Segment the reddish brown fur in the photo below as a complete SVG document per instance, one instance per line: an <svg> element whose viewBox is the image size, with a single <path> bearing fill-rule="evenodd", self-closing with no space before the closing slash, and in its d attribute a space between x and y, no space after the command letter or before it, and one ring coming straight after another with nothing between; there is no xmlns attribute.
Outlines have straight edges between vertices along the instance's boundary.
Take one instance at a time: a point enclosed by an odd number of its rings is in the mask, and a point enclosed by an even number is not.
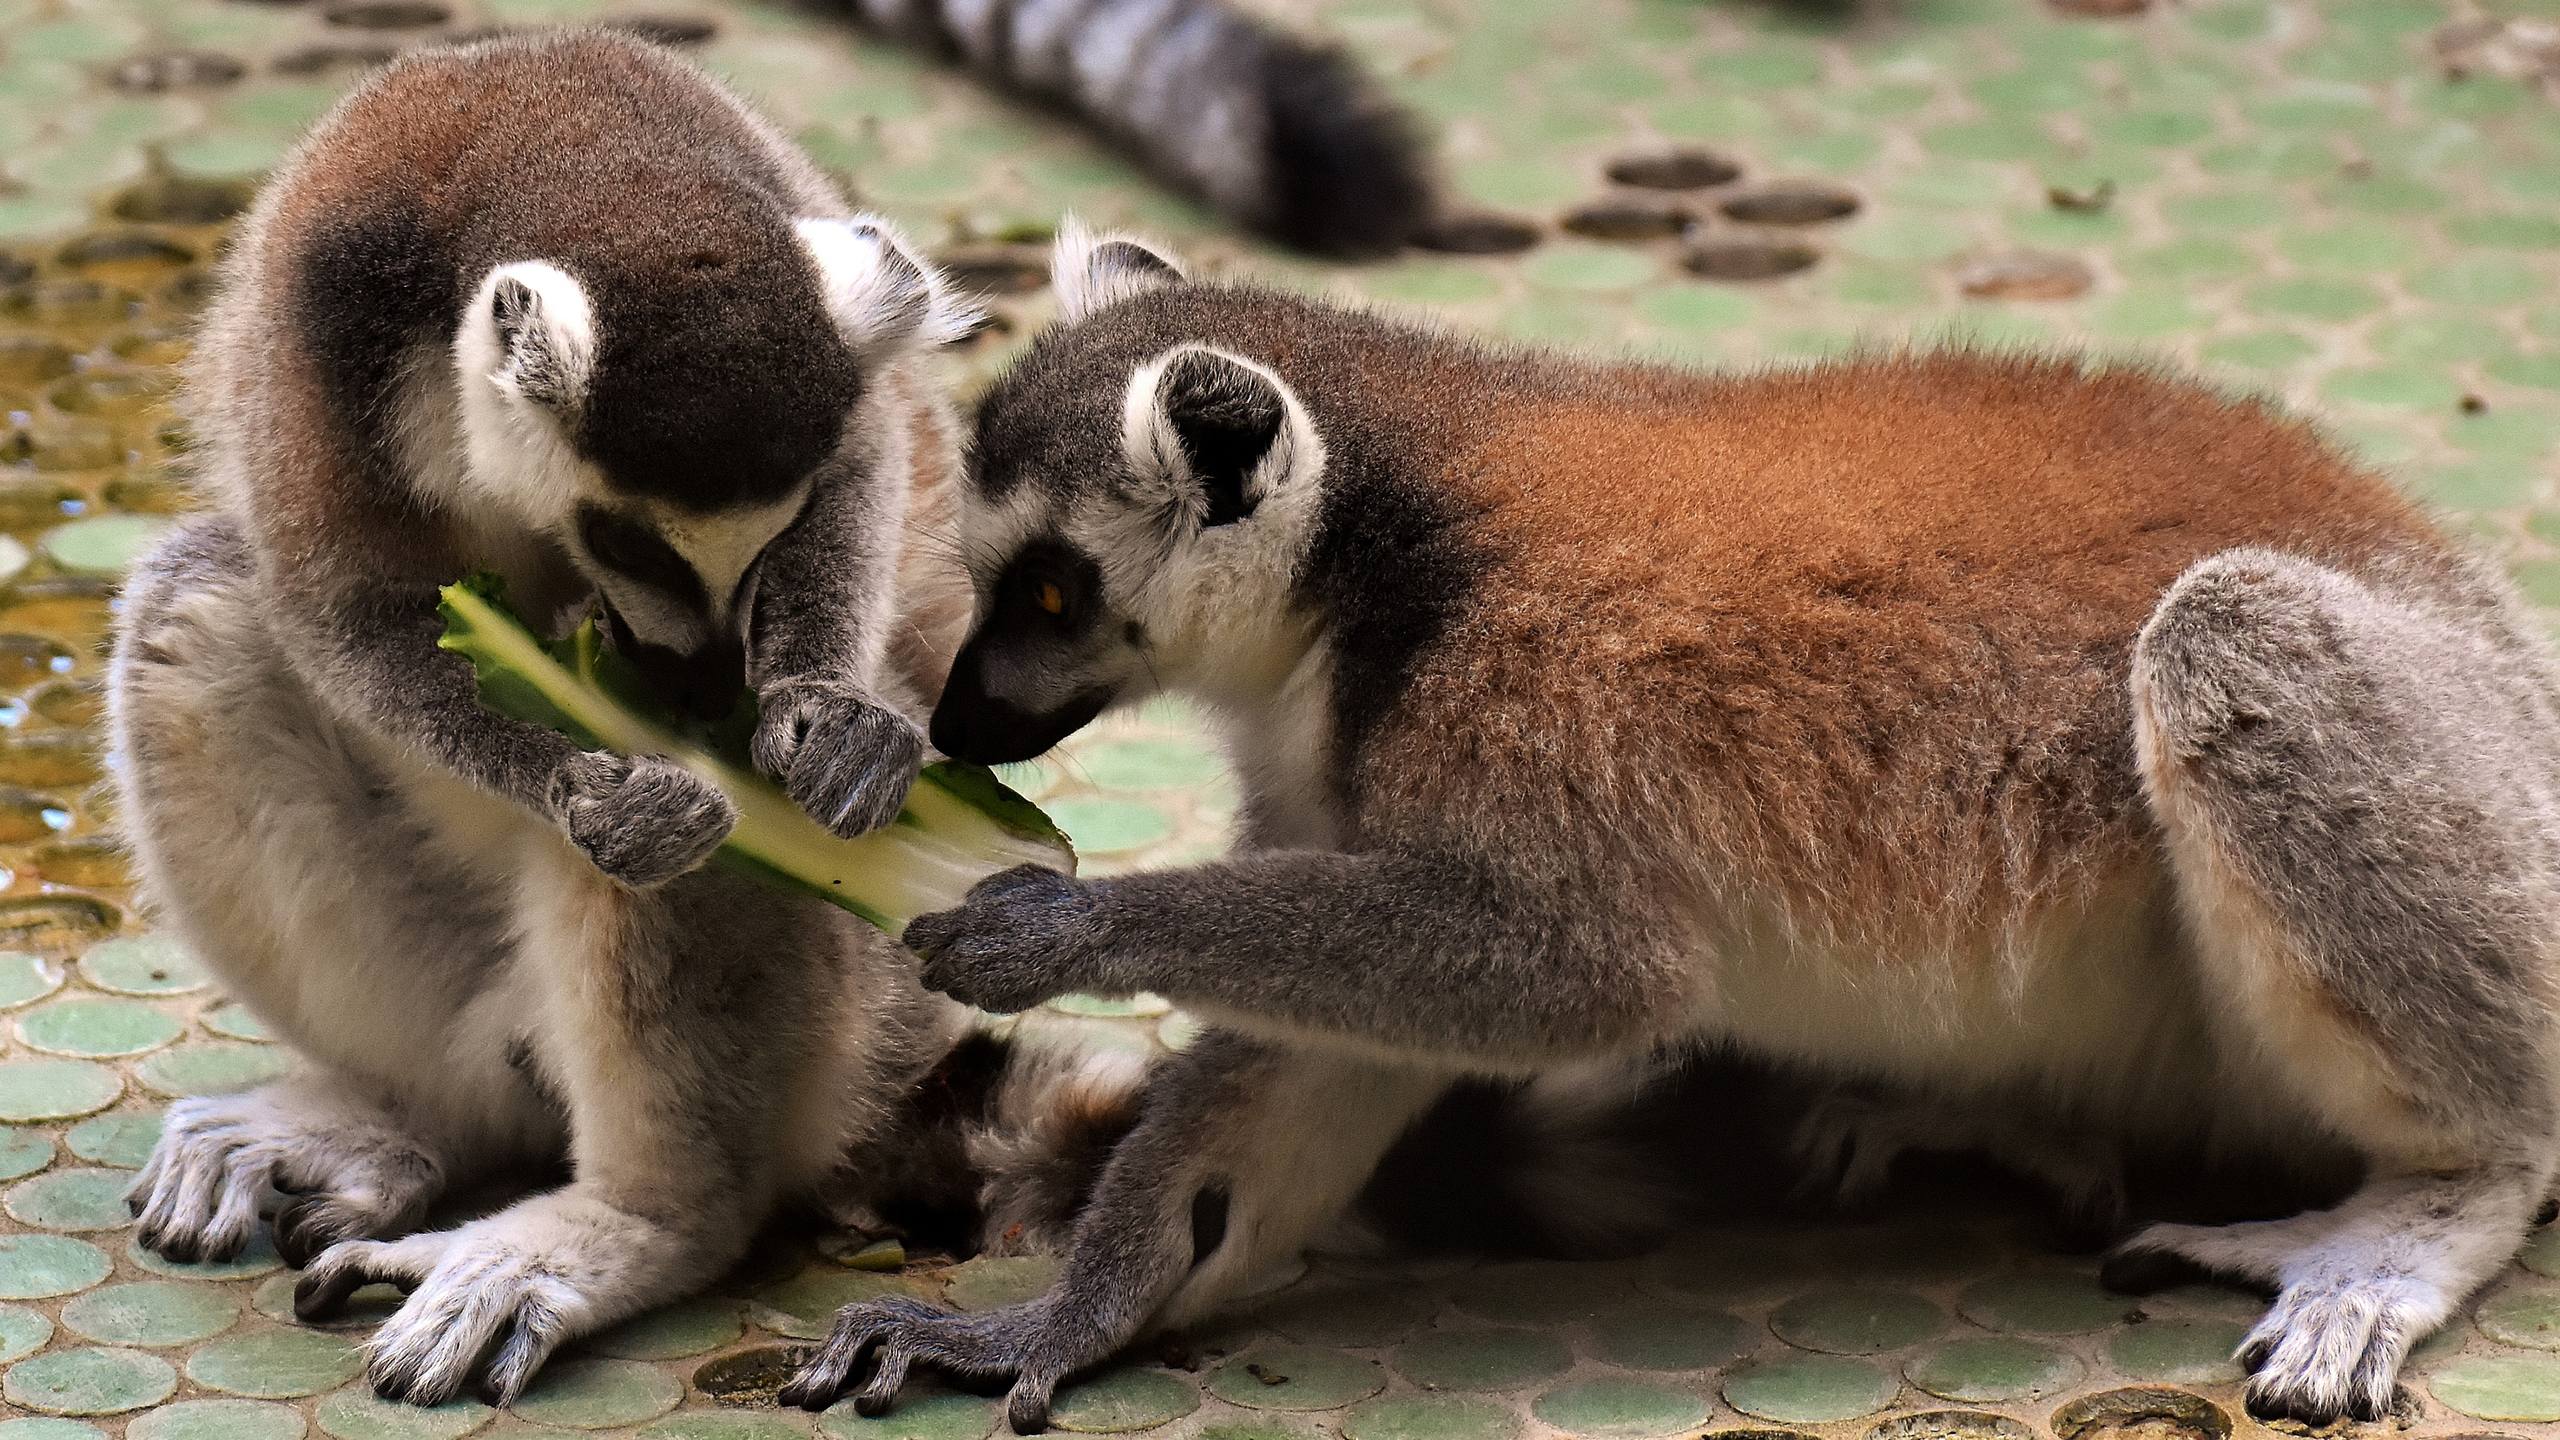
<svg viewBox="0 0 2560 1440"><path fill-rule="evenodd" d="M1500 559L1461 613L1462 633L1430 651L1365 769L1386 812L1509 834L1553 814L1558 856L1605 844L1672 885L1714 855L1741 892L1784 899L1792 920L1914 943L1957 942L2030 916L2043 902L2151 864L2131 745L2128 658L2136 633L2170 582L2193 561L2236 544L2273 545L2353 567L2381 552L2445 553L2416 508L2292 420L2144 370L2088 370L2067 361L1946 352L1725 379L1631 370L1568 375L1509 358L1465 357L1423 383L1487 396L1443 478L1473 513L1472 538Z"/></svg>

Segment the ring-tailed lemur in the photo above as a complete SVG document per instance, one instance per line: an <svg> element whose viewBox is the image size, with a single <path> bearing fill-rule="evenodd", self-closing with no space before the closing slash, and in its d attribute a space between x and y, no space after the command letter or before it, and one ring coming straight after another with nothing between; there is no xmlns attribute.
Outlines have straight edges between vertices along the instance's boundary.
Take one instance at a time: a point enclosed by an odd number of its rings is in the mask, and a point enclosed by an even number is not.
<svg viewBox="0 0 2560 1440"><path fill-rule="evenodd" d="M245 1095L180 1101L131 1195L144 1242L180 1260L236 1253L279 1188L277 1249L307 1270L296 1308L325 1312L372 1278L416 1287L370 1343L369 1375L383 1394L436 1403L468 1383L511 1397L555 1346L713 1278L777 1200L803 1194L854 1212L915 1171L906 1094L964 1030L959 1008L921 991L894 947L849 915L698 864L730 828L730 803L668 759L620 759L481 708L468 663L438 649L437 587L475 570L499 572L528 616L560 622L600 601L616 645L670 695L717 713L752 674L765 702L754 754L810 813L848 835L893 817L922 750L910 713L941 679L966 601L900 548L911 513L947 505L959 452L927 355L970 315L882 223L851 215L795 149L695 69L636 39L573 32L422 53L387 68L325 119L269 184L229 254L188 391L210 511L184 525L139 568L119 622L110 707L123 821L149 905L302 1060L297 1076ZM455 1229L411 1235L439 1195L491 1171L567 1158L572 1182Z"/></svg>
<svg viewBox="0 0 2560 1440"><path fill-rule="evenodd" d="M1222 723L1246 787L1243 850L1223 863L1089 881L1012 871L906 932L931 987L1001 1010L1069 991L1161 993L1215 1026L1156 1083L1083 1218L1060 1286L1031 1305L959 1318L900 1300L853 1306L788 1395L887 1404L913 1364L1011 1380L1014 1427L1039 1426L1054 1385L1156 1322L1193 1316L1303 1240L1456 1073L1550 1071L1699 1039L1950 1097L2029 1093L2080 1124L2265 1154L2350 1151L2367 1173L2343 1204L2268 1224L2145 1229L2110 1264L2126 1284L2167 1257L2269 1285L2278 1298L2242 1348L2253 1410L2312 1419L2385 1412L2403 1355L2514 1254L2560 1158L2553 948L2560 924L2560 694L2538 626L2489 568L2461 556L2405 499L2292 421L2158 373L2020 356L1880 355L1798 370L1720 377L1487 348L1302 298L1187 282L1139 244L1074 240L1058 258L1065 314L985 399L964 506L980 612L931 724L938 747L986 761L1028 756L1157 681L1196 696Z"/></svg>
<svg viewBox="0 0 2560 1440"><path fill-rule="evenodd" d="M1389 254L1412 242L1430 217L1434 199L1415 125L1344 53L1300 37L1225 0L847 0L858 17L889 33L953 50L991 83L1061 106L1122 141L1160 173L1253 228L1301 249L1353 258Z"/></svg>

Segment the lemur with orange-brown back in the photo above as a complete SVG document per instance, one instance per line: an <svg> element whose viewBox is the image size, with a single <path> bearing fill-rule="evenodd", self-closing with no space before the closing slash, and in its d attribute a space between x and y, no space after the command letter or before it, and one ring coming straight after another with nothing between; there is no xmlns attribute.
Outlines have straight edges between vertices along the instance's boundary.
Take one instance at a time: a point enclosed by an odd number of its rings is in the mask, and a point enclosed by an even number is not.
<svg viewBox="0 0 2560 1440"><path fill-rule="evenodd" d="M1193 1318L1307 1240L1454 1077L1652 1064L1687 1047L1725 1046L1966 1106L2033 1104L2057 1127L2362 1162L2362 1186L2336 1207L2252 1225L2144 1229L2109 1264L2127 1286L2197 1265L2277 1292L2243 1349L2252 1410L2314 1420L2385 1413L2403 1356L2518 1250L2560 1158L2553 945L2560 936L2560 688L2538 627L2491 568L2465 557L2389 485L2269 408L2146 370L1948 351L1725 377L1495 348L1255 287L1193 283L1141 244L1075 237L1056 261L1066 314L986 397L962 511L979 613L931 724L937 746L974 760L1019 760L1158 683L1196 698L1223 729L1245 787L1241 849L1216 864L1090 880L1013 871L907 932L934 988L1003 1011L1067 992L1160 992L1214 1027L1158 1079L1087 1210L1058 1288L1026 1306L962 1317L896 1299L849 1307L788 1398L885 1406L914 1364L1010 1380L1014 1428L1043 1424L1053 1386L1156 1324Z"/></svg>

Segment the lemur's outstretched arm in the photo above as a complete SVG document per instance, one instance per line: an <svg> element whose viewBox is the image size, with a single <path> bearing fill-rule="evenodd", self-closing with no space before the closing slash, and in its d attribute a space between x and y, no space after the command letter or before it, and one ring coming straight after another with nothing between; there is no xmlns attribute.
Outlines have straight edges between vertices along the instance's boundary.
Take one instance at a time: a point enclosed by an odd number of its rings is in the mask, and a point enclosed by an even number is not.
<svg viewBox="0 0 2560 1440"><path fill-rule="evenodd" d="M922 759L923 741L916 725L884 703L876 684L894 616L895 553L881 542L902 524L904 507L874 479L846 466L823 473L804 512L762 557L750 641L750 665L762 706L754 758L814 818L846 837L864 833L894 820Z"/></svg>
<svg viewBox="0 0 2560 1440"><path fill-rule="evenodd" d="M270 543L269 554L290 558L265 568L287 654L319 694L348 716L484 790L555 820L602 871L632 885L653 885L693 867L715 850L735 821L735 808L717 791L666 759L584 751L555 731L495 714L480 703L470 662L439 647L438 589L460 562L437 566L432 544L421 539L424 517L378 500L367 516L337 518L316 532L331 539L285 550Z"/></svg>
<svg viewBox="0 0 2560 1440"><path fill-rule="evenodd" d="M1682 974L1669 959L1617 940L1587 917L1602 908L1481 864L1410 854L1270 851L1196 867L1082 882L1027 867L984 881L960 908L914 921L905 938L926 960L926 984L991 1010L1019 1010L1060 993L1153 991L1240 1025L1483 1061L1506 1056L1528 1061L1641 1048L1675 1026L1685 1004Z"/></svg>

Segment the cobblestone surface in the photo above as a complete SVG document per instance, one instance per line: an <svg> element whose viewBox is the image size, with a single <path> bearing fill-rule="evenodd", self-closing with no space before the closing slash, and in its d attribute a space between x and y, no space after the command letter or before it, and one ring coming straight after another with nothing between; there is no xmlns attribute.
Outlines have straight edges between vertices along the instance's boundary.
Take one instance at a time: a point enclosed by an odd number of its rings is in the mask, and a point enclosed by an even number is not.
<svg viewBox="0 0 2560 1440"><path fill-rule="evenodd" d="M1036 238L1064 208L1164 234L1206 265L1433 311L1458 329L1728 363L1766 363L1916 336L2073 343L2173 359L2313 408L2510 563L2538 603L2560 602L2560 89L2500 65L2495 19L2560 19L2556 0L1911 1L1864 11L1685 0L1271 0L1358 48L1438 125L1454 184L1517 249L1338 270L1255 250L1080 136L805 8L686 0L0 0L0 807L0 1414L0 1440L456 1440L464 1435L634 1431L657 1440L980 1440L998 1424L993 1401L932 1394L879 1421L751 1404L779 1346L817 1334L839 1300L885 1283L836 1244L772 1252L720 1291L584 1343L511 1410L385 1406L356 1384L355 1327L301 1328L270 1250L218 1265L173 1265L134 1246L118 1195L172 1096L256 1084L287 1063L184 955L134 922L97 781L98 642L121 567L184 500L164 398L222 228L254 180L355 75L401 47L465 29L618 15L695 44L849 182L993 290L1017 339L1047 315ZM1430 1263L1378 1272L1326 1263L1189 1339L1189 1369L1142 1358L1070 1391L1057 1414L1065 1429L1241 1439L1452 1440L1741 1432L1864 1440L2249 1434L2228 1355L2255 1302L2212 1288L2126 1302L2002 1204L1935 1202L1867 1219L1702 1231L1655 1257L1586 1266ZM1104 871L1214 853L1235 805L1220 763L1183 712L1163 706L1095 731L1022 777ZM2518 1266L2419 1353L2398 1427L2426 1435L2560 1433L2560 1234L2543 1233ZM1181 1045L1191 1026L1156 1002L1068 1000L1028 1019L1125 1046ZM901 1282L973 1307L1036 1290L1040 1262L915 1263ZM981 378L1014 342L1000 334L967 357Z"/></svg>

